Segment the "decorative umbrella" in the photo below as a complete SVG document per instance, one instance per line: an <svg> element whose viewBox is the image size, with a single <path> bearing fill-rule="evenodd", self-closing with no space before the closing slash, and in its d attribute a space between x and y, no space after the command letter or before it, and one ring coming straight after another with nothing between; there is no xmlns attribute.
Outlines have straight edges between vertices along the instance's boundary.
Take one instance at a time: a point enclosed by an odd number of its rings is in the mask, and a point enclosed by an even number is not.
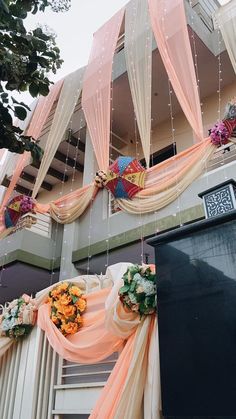
<svg viewBox="0 0 236 419"><path fill-rule="evenodd" d="M138 192L144 188L145 174L145 170L143 166L139 162L139 161L132 157L118 157L115 161L109 168L107 175L107 179L105 185L107 189L111 191L115 198L131 198Z"/></svg>
<svg viewBox="0 0 236 419"><path fill-rule="evenodd" d="M32 198L27 196L22 195L18 195L11 200L7 206L4 213L5 222L6 228L9 228L15 226L22 215L26 213L34 210L35 204Z"/></svg>

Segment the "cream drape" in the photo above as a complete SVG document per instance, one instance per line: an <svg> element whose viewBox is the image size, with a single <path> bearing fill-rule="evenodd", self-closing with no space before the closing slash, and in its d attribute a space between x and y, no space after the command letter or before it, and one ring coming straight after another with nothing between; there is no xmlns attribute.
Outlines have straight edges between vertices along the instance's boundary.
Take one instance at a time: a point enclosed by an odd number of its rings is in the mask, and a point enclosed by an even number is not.
<svg viewBox="0 0 236 419"><path fill-rule="evenodd" d="M53 219L58 222L62 224L66 224L71 223L81 216L86 209L90 204L92 200L95 196L98 190L93 184L86 187L84 192L80 197L80 198L73 201L68 200L68 204L64 203L61 206L54 203L50 203L50 213Z"/></svg>
<svg viewBox="0 0 236 419"><path fill-rule="evenodd" d="M234 70L236 74L236 15L236 0L232 0L227 4L220 7L216 12L215 16L225 44L226 48Z"/></svg>
<svg viewBox="0 0 236 419"><path fill-rule="evenodd" d="M152 33L150 20L147 1L139 0L132 0L126 5L125 28L125 54L126 64L130 88L138 127L143 150L147 166L149 168L150 152L151 115L151 94L152 60Z"/></svg>
<svg viewBox="0 0 236 419"><path fill-rule="evenodd" d="M111 95L111 86L112 66L113 58L117 42L124 13L124 9L121 9L95 33L91 52L88 65L86 69L83 85L82 101L82 105L98 165L100 170L107 171L109 164L110 123Z"/></svg>
<svg viewBox="0 0 236 419"><path fill-rule="evenodd" d="M80 95L82 86L82 81L84 72L84 68L80 68L66 77L63 84L58 102L52 124L45 148L44 153L38 173L32 194L32 197L35 198L45 177L59 145L62 141L71 118L76 104Z"/></svg>
<svg viewBox="0 0 236 419"><path fill-rule="evenodd" d="M153 167L147 171L145 186L145 188L136 195L132 200L116 199L117 205L123 210L129 213L134 214L147 213L154 212L164 207L174 201L197 177L201 175L205 168L207 161L215 150L215 146L212 144L210 139L206 139L172 158L167 160L160 164Z"/></svg>
<svg viewBox="0 0 236 419"><path fill-rule="evenodd" d="M180 105L194 132L196 141L201 141L203 138L203 129L200 103L194 65L191 50L184 7L184 0L148 0L152 27L158 48L168 75Z"/></svg>

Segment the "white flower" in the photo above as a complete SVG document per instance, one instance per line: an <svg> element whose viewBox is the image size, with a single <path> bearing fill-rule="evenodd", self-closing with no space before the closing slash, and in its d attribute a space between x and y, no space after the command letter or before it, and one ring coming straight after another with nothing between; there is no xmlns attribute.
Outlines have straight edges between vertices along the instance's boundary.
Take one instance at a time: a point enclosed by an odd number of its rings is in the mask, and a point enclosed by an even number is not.
<svg viewBox="0 0 236 419"><path fill-rule="evenodd" d="M19 300L15 299L9 303L8 307L9 309L13 309L14 307L18 306L18 301Z"/></svg>
<svg viewBox="0 0 236 419"><path fill-rule="evenodd" d="M139 282L143 280L142 276L138 273L136 273L133 278L134 281Z"/></svg>
<svg viewBox="0 0 236 419"><path fill-rule="evenodd" d="M139 294L144 292L144 290L143 286L139 285L136 290L136 293Z"/></svg>
<svg viewBox="0 0 236 419"><path fill-rule="evenodd" d="M141 283L140 282L140 286L142 286L144 291L143 291L147 296L154 295L156 292L156 287L155 283L151 282L153 281L145 280L143 279Z"/></svg>
<svg viewBox="0 0 236 419"><path fill-rule="evenodd" d="M11 316L16 317L16 316L18 312L18 306L15 306L15 307L11 309Z"/></svg>

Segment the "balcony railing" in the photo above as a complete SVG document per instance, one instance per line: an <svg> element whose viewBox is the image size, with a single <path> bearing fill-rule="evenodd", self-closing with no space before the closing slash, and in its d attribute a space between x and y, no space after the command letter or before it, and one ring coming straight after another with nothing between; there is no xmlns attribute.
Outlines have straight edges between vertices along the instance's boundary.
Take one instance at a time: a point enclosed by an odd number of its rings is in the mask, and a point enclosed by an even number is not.
<svg viewBox="0 0 236 419"><path fill-rule="evenodd" d="M49 214L42 214L38 213L34 214L32 213L28 213L24 215L23 215L15 227L12 232L12 234L16 232L24 229L29 230L33 232L42 236L50 238L51 236L51 231L52 223L51 218Z"/></svg>
<svg viewBox="0 0 236 419"><path fill-rule="evenodd" d="M236 160L236 144L231 142L231 143L225 145L218 148L217 148L212 157L208 162L206 168L207 172L211 171L217 168L225 165L231 162Z"/></svg>

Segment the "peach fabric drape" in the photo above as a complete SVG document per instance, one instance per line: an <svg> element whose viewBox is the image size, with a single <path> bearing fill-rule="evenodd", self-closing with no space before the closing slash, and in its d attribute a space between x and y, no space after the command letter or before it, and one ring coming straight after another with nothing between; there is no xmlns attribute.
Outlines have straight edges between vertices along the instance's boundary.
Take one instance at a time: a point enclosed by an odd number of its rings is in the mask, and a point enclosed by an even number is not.
<svg viewBox="0 0 236 419"><path fill-rule="evenodd" d="M40 98L38 102L33 104L33 108L31 108L31 113L28 117L23 123L24 131L25 134L31 136L36 140L40 134L42 128L49 114L53 104L59 94L62 83L62 81L60 81L50 89L50 94L46 97ZM25 152L19 156L16 167L13 174L10 184L8 187L1 206L0 209L0 220L1 224L0 231L1 233L5 228L3 221L3 215L4 209L17 183L24 168L29 161L31 156L30 152ZM29 124L29 128L27 129L28 124Z"/></svg>
<svg viewBox="0 0 236 419"><path fill-rule="evenodd" d="M122 277L130 263L119 263L108 268L106 275L115 283L112 289L105 289L86 295L88 308L83 317L84 321L83 328L75 335L65 338L58 330L49 318L49 309L47 304L43 304L46 294L41 297L40 306L38 314L38 325L44 330L49 341L55 351L65 358L73 362L94 363L105 358L115 351L122 351L120 356L91 414L89 419L99 419L110 418L119 419L123 416L127 419L138 419L143 417L143 409L142 404L145 390L149 387L147 399L151 401L151 405L146 407L144 419L151 419L156 403L152 398L150 390L155 380L154 376L160 374L152 364L152 376L150 376L150 366L149 360L153 359L149 351L149 345L152 341L151 347L158 357L158 347L153 345L155 332L155 316L140 317L137 313L127 312L119 301L118 290L123 282ZM159 407L155 419L159 418ZM150 383L146 382L148 376Z"/></svg>
<svg viewBox="0 0 236 419"><path fill-rule="evenodd" d="M206 166L206 163L215 150L215 146L211 142L210 138L196 144L190 148L163 162L147 170L145 184L145 188L136 195L132 200L118 199L116 201L117 205L123 210L133 214L148 213L156 211L174 201L196 178L202 174Z"/></svg>
<svg viewBox="0 0 236 419"><path fill-rule="evenodd" d="M8 201L9 200L18 180L26 162L29 160L30 156L30 152L24 152L23 154L17 155L18 157L15 169L10 183L4 196L2 203L0 207L0 232L6 227L2 224L3 220L3 213L6 205ZM21 122L18 118L14 121L14 125L20 128L25 132L26 129L32 117L32 115L35 111L37 107L37 101L34 101L31 105L31 112L28 112L25 120ZM14 153L10 153L9 158L8 156L9 160L11 157L10 156L16 156L16 154Z"/></svg>
<svg viewBox="0 0 236 419"><path fill-rule="evenodd" d="M125 55L127 71L131 93L141 141L147 167L149 167L150 153L151 116L151 99L152 55L152 33L150 20L147 1L139 0L132 0L126 5L125 26Z"/></svg>
<svg viewBox="0 0 236 419"><path fill-rule="evenodd" d="M203 138L203 131L200 102L199 97L196 78L193 61L189 39L183 0L148 0L152 27L158 48L169 78L182 109L195 134L196 141L201 141Z"/></svg>
<svg viewBox="0 0 236 419"><path fill-rule="evenodd" d="M91 414L89 419L119 419L123 416L127 419L160 419L159 389L158 385L160 378L158 358L159 353L155 315L141 318L137 313L127 312L119 301L118 292L123 283L122 277L130 263L118 263L107 268L106 274L102 281L103 287L106 283L109 287L95 291L97 277L90 275L79 276L71 280L84 290L88 288L92 293L87 293L87 310L83 316L84 322L83 328L76 334L66 338L61 334L51 321L49 317L49 307L45 302L49 292L55 284L37 294L36 301L39 307L38 318L38 325L44 330L49 341L56 352L66 359L73 362L94 363L104 359L115 351L121 352L117 362ZM4 354L14 342L12 339L0 337L0 357ZM111 282L115 285L110 288Z"/></svg>
<svg viewBox="0 0 236 419"><path fill-rule="evenodd" d="M63 84L63 80L64 79L60 80L51 87L48 96L45 97L41 96L38 101L37 106L31 120L28 128L26 131L26 135L33 137L36 141L39 138L43 127L48 117L54 103L57 99L60 93Z"/></svg>
<svg viewBox="0 0 236 419"><path fill-rule="evenodd" d="M110 90L111 86L112 66L113 58L121 25L125 9L121 9L103 26L94 34L93 44L89 61L85 74L83 85L82 100L82 105L98 165L100 170L106 171L109 165L110 122L111 94Z"/></svg>

